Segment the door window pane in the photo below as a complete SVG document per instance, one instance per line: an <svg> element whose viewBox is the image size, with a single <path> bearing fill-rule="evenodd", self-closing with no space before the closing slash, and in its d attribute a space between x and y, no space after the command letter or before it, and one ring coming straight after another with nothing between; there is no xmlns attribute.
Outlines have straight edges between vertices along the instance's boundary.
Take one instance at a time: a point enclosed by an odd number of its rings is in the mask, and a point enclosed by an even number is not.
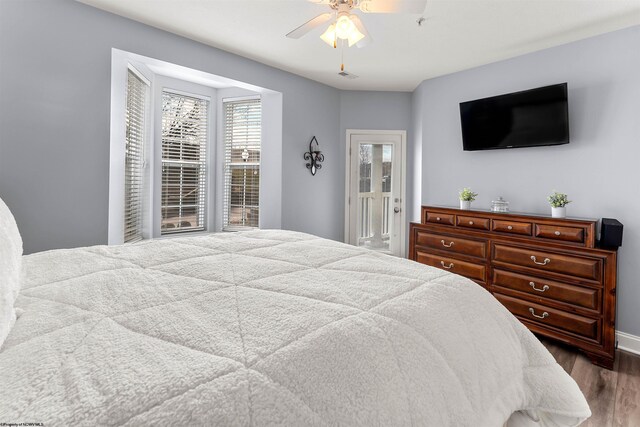
<svg viewBox="0 0 640 427"><path fill-rule="evenodd" d="M359 189L357 205L358 213L358 245L381 250L389 250L389 233L391 229L393 218L392 213L393 205L392 200L391 183L393 156L393 146L389 144L370 144L362 143L359 147Z"/></svg>

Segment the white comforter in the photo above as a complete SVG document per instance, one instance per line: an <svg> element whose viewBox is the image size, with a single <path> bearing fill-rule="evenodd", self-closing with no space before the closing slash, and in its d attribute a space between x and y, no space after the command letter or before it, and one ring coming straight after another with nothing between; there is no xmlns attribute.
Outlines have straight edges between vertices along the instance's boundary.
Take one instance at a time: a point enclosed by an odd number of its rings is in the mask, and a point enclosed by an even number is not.
<svg viewBox="0 0 640 427"><path fill-rule="evenodd" d="M576 425L591 413L577 386L533 336L486 291L465 278L408 261L300 233L277 231L255 231L163 240L113 247L102 246L45 252L24 257L25 281L16 306L25 309L0 352L0 422L41 422L47 425L192 425L249 426L277 425L444 426L501 426L514 411L527 410L511 417L511 425Z"/></svg>

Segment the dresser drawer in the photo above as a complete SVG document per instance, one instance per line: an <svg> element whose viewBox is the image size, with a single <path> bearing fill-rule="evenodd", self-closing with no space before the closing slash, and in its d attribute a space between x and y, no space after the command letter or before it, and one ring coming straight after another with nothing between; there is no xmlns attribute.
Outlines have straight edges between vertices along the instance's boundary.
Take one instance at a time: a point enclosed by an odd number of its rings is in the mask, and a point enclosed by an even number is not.
<svg viewBox="0 0 640 427"><path fill-rule="evenodd" d="M492 231L508 233L518 235L522 235L531 236L533 227L532 223L524 222L501 220L492 220Z"/></svg>
<svg viewBox="0 0 640 427"><path fill-rule="evenodd" d="M483 230L490 230L490 224L491 220L487 218L468 216L457 215L457 226L467 228Z"/></svg>
<svg viewBox="0 0 640 427"><path fill-rule="evenodd" d="M524 248L519 248L497 244L494 246L493 257L493 261L509 264L526 267L537 270L551 272L593 280L597 281L601 281L602 273L602 264L601 259L574 256L555 253L550 251L536 250Z"/></svg>
<svg viewBox="0 0 640 427"><path fill-rule="evenodd" d="M458 237L447 236L418 230L416 233L416 245L427 247L448 252L466 255L479 258L486 259L487 257L487 242Z"/></svg>
<svg viewBox="0 0 640 427"><path fill-rule="evenodd" d="M522 300L497 293L493 295L513 314L523 319L540 324L555 327L581 336L589 339L599 341L599 320L578 315L551 308L537 303L532 303Z"/></svg>
<svg viewBox="0 0 640 427"><path fill-rule="evenodd" d="M479 281L486 282L486 266L481 264L476 264L447 257L435 255L423 252L418 249L416 251L416 260L421 263L435 267Z"/></svg>
<svg viewBox="0 0 640 427"><path fill-rule="evenodd" d="M546 279L495 269L493 269L493 286L501 287L522 292L537 298L547 298L556 301L593 310L600 310L599 302L601 299L599 289L583 287Z"/></svg>
<svg viewBox="0 0 640 427"><path fill-rule="evenodd" d="M455 215L432 212L427 211L425 217L424 221L427 223L432 223L451 226L455 226Z"/></svg>
<svg viewBox="0 0 640 427"><path fill-rule="evenodd" d="M581 243L585 243L585 236L586 232L585 228L577 227L559 226L543 224L535 224L535 237L556 240L566 242Z"/></svg>

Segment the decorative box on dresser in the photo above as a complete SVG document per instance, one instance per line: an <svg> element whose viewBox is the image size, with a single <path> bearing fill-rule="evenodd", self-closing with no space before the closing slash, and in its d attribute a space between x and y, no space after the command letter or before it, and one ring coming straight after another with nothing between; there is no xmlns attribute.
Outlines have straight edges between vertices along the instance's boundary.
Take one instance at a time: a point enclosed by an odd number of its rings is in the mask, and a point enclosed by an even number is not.
<svg viewBox="0 0 640 427"><path fill-rule="evenodd" d="M410 229L410 259L468 277L484 287L525 325L533 332L558 340L581 349L593 363L611 369L614 364L617 256L616 250L596 247L596 220L562 219L531 215L422 206L421 223L412 223Z"/></svg>

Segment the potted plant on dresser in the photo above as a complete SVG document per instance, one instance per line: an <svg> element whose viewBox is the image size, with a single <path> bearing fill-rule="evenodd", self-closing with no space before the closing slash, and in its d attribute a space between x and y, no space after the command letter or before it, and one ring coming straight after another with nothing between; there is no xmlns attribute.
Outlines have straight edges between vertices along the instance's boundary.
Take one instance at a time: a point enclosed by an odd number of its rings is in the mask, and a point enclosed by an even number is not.
<svg viewBox="0 0 640 427"><path fill-rule="evenodd" d="M547 198L552 210L552 218L566 218L566 205L572 202L568 198L567 194L561 193L555 191L551 194Z"/></svg>
<svg viewBox="0 0 640 427"><path fill-rule="evenodd" d="M473 192L470 188L469 188L464 187L459 193L460 205L460 209L466 210L470 210L471 208L471 202L475 200L475 199L478 194Z"/></svg>

